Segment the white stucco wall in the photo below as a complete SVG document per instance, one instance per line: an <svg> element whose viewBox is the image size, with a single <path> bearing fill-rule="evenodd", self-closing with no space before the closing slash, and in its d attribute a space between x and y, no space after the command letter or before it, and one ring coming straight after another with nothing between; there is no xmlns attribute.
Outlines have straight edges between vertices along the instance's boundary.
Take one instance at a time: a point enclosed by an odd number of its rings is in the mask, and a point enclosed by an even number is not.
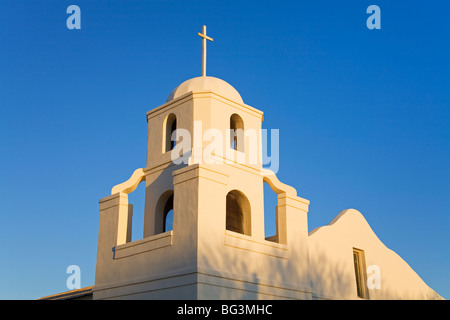
<svg viewBox="0 0 450 320"><path fill-rule="evenodd" d="M315 229L309 233L310 259L310 274L314 295L318 298L358 299L356 289L356 281L353 260L353 248L364 250L365 259L367 267L374 266L378 267L380 272L380 288L369 289L369 299L442 299L439 295L429 287L425 283L409 265L397 254L385 246L374 233L361 213L353 208L341 212L329 225ZM368 273L369 280L374 280L375 272Z"/></svg>

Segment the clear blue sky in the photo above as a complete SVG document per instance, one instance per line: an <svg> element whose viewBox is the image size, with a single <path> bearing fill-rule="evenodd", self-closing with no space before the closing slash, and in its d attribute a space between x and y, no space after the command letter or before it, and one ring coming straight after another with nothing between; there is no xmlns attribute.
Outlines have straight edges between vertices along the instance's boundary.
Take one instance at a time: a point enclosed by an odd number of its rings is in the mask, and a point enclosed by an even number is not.
<svg viewBox="0 0 450 320"><path fill-rule="evenodd" d="M385 244L404 258L423 280L445 298L450 299L450 125L450 25L448 21L449 1L333 1L54 1L1 0L0 5L0 254L0 299L32 299L66 290L67 265L80 265L82 287L94 284L99 215L98 200L110 194L111 187L128 179L134 169L145 166L147 133L146 112L164 103L171 91L183 81L201 74L201 40L197 35L204 23L215 42L208 44L208 74L226 80L238 90L247 104L264 111L264 129L280 129L280 180L297 188L300 196L311 200L309 219L310 230L329 223L342 209L355 208L362 212L374 231ZM136 203L133 225L135 239L142 236L142 189L129 198ZM66 9L71 3L81 7L81 30L68 30ZM381 7L381 31L366 28L367 7L372 4Z"/></svg>

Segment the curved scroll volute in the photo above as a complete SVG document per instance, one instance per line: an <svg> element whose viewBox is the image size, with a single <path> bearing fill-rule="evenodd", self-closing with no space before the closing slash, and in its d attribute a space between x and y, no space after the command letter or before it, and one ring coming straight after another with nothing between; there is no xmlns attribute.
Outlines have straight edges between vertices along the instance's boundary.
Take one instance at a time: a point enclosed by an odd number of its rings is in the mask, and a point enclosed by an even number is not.
<svg viewBox="0 0 450 320"><path fill-rule="evenodd" d="M296 197L297 196L297 192L295 188L279 181L279 180L274 172L268 169L262 169L263 181L269 184L269 185L274 192L278 194L286 193L288 195L292 197Z"/></svg>
<svg viewBox="0 0 450 320"><path fill-rule="evenodd" d="M135 170L130 178L126 181L113 187L111 191L111 194L115 194L120 192L123 193L128 194L134 191L140 183L141 182L146 179L145 178L144 168L140 168L136 170Z"/></svg>

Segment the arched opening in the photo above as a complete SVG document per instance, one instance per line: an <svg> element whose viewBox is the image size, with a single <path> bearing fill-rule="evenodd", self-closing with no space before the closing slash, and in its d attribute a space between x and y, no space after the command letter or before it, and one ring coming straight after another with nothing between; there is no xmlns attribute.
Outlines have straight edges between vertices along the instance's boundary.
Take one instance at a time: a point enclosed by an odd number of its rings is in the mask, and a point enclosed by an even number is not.
<svg viewBox="0 0 450 320"><path fill-rule="evenodd" d="M144 230L144 222L145 200L145 181L139 183L136 188L132 192L128 193L129 213L129 236L127 242L135 241L143 238Z"/></svg>
<svg viewBox="0 0 450 320"><path fill-rule="evenodd" d="M174 194L173 190L168 190L161 194L161 195L156 203L154 218L151 229L148 235L154 235L173 230L174 214Z"/></svg>
<svg viewBox="0 0 450 320"><path fill-rule="evenodd" d="M173 194L172 194L167 201L164 207L163 218L163 232L167 232L168 231L173 230Z"/></svg>
<svg viewBox="0 0 450 320"><path fill-rule="evenodd" d="M167 116L164 123L163 145L164 150L162 151L166 152L170 151L174 148L176 143L175 139L173 140L172 141L172 136L175 131L177 127L177 123L176 116L172 113Z"/></svg>
<svg viewBox="0 0 450 320"><path fill-rule="evenodd" d="M232 114L230 118L230 147L235 150L242 152L244 152L245 149L244 144L244 123L241 117L237 114Z"/></svg>
<svg viewBox="0 0 450 320"><path fill-rule="evenodd" d="M250 205L248 200L242 192L234 190L227 194L226 199L226 228L227 230L247 235L251 235L251 218Z"/></svg>

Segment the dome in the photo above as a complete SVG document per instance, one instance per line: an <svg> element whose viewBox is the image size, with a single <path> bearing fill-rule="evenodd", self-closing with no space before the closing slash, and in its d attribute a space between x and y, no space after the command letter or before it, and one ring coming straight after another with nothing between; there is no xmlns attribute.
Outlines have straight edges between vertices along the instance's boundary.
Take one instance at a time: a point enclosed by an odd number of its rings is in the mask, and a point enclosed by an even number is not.
<svg viewBox="0 0 450 320"><path fill-rule="evenodd" d="M202 76L190 79L184 82L177 87L172 92L169 96L166 102L171 101L189 92L194 91L211 91L219 95L239 103L243 103L242 98L236 89L226 82L216 77Z"/></svg>

